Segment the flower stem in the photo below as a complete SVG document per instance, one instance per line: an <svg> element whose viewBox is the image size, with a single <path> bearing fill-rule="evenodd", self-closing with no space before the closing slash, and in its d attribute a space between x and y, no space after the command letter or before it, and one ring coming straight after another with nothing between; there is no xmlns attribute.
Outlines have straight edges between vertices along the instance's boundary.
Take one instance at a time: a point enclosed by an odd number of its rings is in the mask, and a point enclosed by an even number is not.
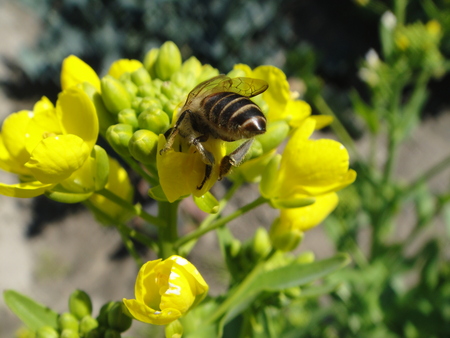
<svg viewBox="0 0 450 338"><path fill-rule="evenodd" d="M182 245L190 241L198 238L208 232L216 229L224 225L238 217L255 208L267 202L268 200L261 196L249 204L245 205L229 215L220 219L215 222L208 225L206 227L200 228L181 238L175 242L175 247L178 248Z"/></svg>
<svg viewBox="0 0 450 338"><path fill-rule="evenodd" d="M150 175L135 161L131 158L122 157L123 160L137 173L144 179L153 186L155 186L159 184L158 180Z"/></svg>
<svg viewBox="0 0 450 338"><path fill-rule="evenodd" d="M158 202L159 212L158 218L163 219L167 224L163 227L159 227L158 230L159 243L160 253L160 258L165 259L176 253L176 249L175 243L178 238L177 227L177 223L178 209L179 201L173 203L165 202Z"/></svg>
<svg viewBox="0 0 450 338"><path fill-rule="evenodd" d="M141 205L137 204L138 205L133 205L119 196L107 189L103 189L95 193L101 195L122 207L133 212L137 216L143 219L149 223L159 227L165 226L164 220L154 216L147 213L143 210Z"/></svg>

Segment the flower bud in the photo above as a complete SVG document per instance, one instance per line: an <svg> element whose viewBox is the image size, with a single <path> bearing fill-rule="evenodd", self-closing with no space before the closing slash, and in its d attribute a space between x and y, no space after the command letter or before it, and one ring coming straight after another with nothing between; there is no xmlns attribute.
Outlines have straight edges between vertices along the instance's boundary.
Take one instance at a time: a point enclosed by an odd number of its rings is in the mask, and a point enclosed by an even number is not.
<svg viewBox="0 0 450 338"><path fill-rule="evenodd" d="M252 250L255 255L255 258L259 259L262 258L266 257L267 255L271 250L271 245L269 236L267 230L261 227L259 228L258 228L254 235L252 242Z"/></svg>
<svg viewBox="0 0 450 338"><path fill-rule="evenodd" d="M262 146L263 152L264 154L275 148L279 146L287 136L290 130L287 122L283 120L278 120L280 121L275 121L271 123L267 126L267 131L263 134L256 137L256 140L260 142Z"/></svg>
<svg viewBox="0 0 450 338"><path fill-rule="evenodd" d="M279 217L277 218L272 225L270 232L270 237L272 244L273 248L286 252L294 250L301 242L305 234L301 230L293 229L286 229L281 222Z"/></svg>
<svg viewBox="0 0 450 338"><path fill-rule="evenodd" d="M86 335L86 338L103 338L104 336L104 331L107 331L104 329L102 330L101 328L97 328L92 330Z"/></svg>
<svg viewBox="0 0 450 338"><path fill-rule="evenodd" d="M154 48L149 51L146 54L144 58L144 65L145 69L149 72L150 77L154 79L156 76L155 68L154 66L159 53L159 49L155 48Z"/></svg>
<svg viewBox="0 0 450 338"><path fill-rule="evenodd" d="M43 326L36 331L36 338L59 338L59 334L58 333L53 327L49 326Z"/></svg>
<svg viewBox="0 0 450 338"><path fill-rule="evenodd" d="M210 79L215 76L219 75L219 71L208 64L202 66L202 70L200 74L197 79L198 84L199 83Z"/></svg>
<svg viewBox="0 0 450 338"><path fill-rule="evenodd" d="M301 254L295 258L295 262L302 264L308 264L314 262L315 258L315 256L313 252L308 251Z"/></svg>
<svg viewBox="0 0 450 338"><path fill-rule="evenodd" d="M138 121L135 110L131 109L132 108L128 108L120 111L118 115L118 119L119 123L131 125L133 129L137 129L138 127Z"/></svg>
<svg viewBox="0 0 450 338"><path fill-rule="evenodd" d="M83 317L80 322L80 326L79 331L82 336L86 336L89 332L97 328L98 327L98 323L97 320L89 315L87 315Z"/></svg>
<svg viewBox="0 0 450 338"><path fill-rule="evenodd" d="M130 155L128 148L128 144L133 134L133 126L126 124L117 124L109 127L106 133L106 137L109 143L114 150L120 155L125 157L129 157Z"/></svg>
<svg viewBox="0 0 450 338"><path fill-rule="evenodd" d="M94 86L89 83L85 82L80 85L83 90L89 97L94 104L99 122L99 130L100 134L104 136L107 128L111 125L116 123L114 117L107 109L104 103L101 95Z"/></svg>
<svg viewBox="0 0 450 338"><path fill-rule="evenodd" d="M111 302L106 303L102 306L96 319L98 320L99 326L107 326L108 324L108 314L109 310L113 307L115 303L114 301L109 301Z"/></svg>
<svg viewBox="0 0 450 338"><path fill-rule="evenodd" d="M166 325L165 330L165 337L168 338L181 338L183 333L183 327L180 321L178 320L176 320Z"/></svg>
<svg viewBox="0 0 450 338"><path fill-rule="evenodd" d="M148 109L155 108L162 108L160 101L158 99L149 97L144 97L146 98L143 98L139 106L138 111L138 115L144 111Z"/></svg>
<svg viewBox="0 0 450 338"><path fill-rule="evenodd" d="M121 82L111 76L107 75L108 76L103 77L101 81L102 97L106 107L112 114L117 114L123 109L131 107L131 99L129 93Z"/></svg>
<svg viewBox="0 0 450 338"><path fill-rule="evenodd" d="M151 82L151 78L148 71L144 68L142 67L131 73L131 79L137 87L138 87L145 84L150 84Z"/></svg>
<svg viewBox="0 0 450 338"><path fill-rule="evenodd" d="M129 79L127 79L121 81L124 87L128 93L131 98L135 97L138 93L138 87L134 82Z"/></svg>
<svg viewBox="0 0 450 338"><path fill-rule="evenodd" d="M170 80L176 87L181 88L185 88L185 87L188 83L186 75L179 71L173 73Z"/></svg>
<svg viewBox="0 0 450 338"><path fill-rule="evenodd" d="M77 331L70 329L64 329L59 337L60 338L80 338L78 331Z"/></svg>
<svg viewBox="0 0 450 338"><path fill-rule="evenodd" d="M178 106L179 102L177 101L168 100L164 105L163 108L164 111L169 117L171 121L173 118L174 112L175 110Z"/></svg>
<svg viewBox="0 0 450 338"><path fill-rule="evenodd" d="M179 101L183 93L183 92L180 87L179 87L173 82L164 82L161 87L161 93L165 95L169 100L175 100Z"/></svg>
<svg viewBox="0 0 450 338"><path fill-rule="evenodd" d="M154 132L157 135L165 132L169 128L170 124L169 116L162 110L157 108L149 108L144 111L139 115L138 119L139 127L142 129L147 129Z"/></svg>
<svg viewBox="0 0 450 338"><path fill-rule="evenodd" d="M151 84L149 83L145 84L144 84L138 87L138 91L137 95L141 96L142 97L155 97L158 92L159 92L157 88Z"/></svg>
<svg viewBox="0 0 450 338"><path fill-rule="evenodd" d="M131 108L133 109L137 112L139 111L139 107L143 99L142 97L137 96L133 98L131 102Z"/></svg>
<svg viewBox="0 0 450 338"><path fill-rule="evenodd" d="M135 132L131 138L128 145L130 154L138 161L144 164L148 164L155 163L156 159L156 153L158 142L158 137L153 131L142 129Z"/></svg>
<svg viewBox="0 0 450 338"><path fill-rule="evenodd" d="M58 317L58 325L60 330L62 331L66 329L69 329L73 331L78 332L79 325L79 321L78 320L72 313L67 312L62 314Z"/></svg>
<svg viewBox="0 0 450 338"><path fill-rule="evenodd" d="M266 198L270 198L275 190L275 187L277 183L278 177L278 169L282 158L280 154L276 154L270 161L266 166L262 174L259 188L262 196Z"/></svg>
<svg viewBox="0 0 450 338"><path fill-rule="evenodd" d="M191 77L196 78L200 75L202 71L202 67L201 63L196 57L192 56L186 60L182 65L180 69L180 71L186 75L192 74L193 76Z"/></svg>
<svg viewBox="0 0 450 338"><path fill-rule="evenodd" d="M104 335L104 338L120 338L121 336L121 335L118 331L111 329L107 329Z"/></svg>
<svg viewBox="0 0 450 338"><path fill-rule="evenodd" d="M124 303L120 302L115 302L108 312L108 326L113 329L118 331L119 332L123 332L127 330L131 327L132 323L132 318L131 318L124 313L122 309Z"/></svg>
<svg viewBox="0 0 450 338"><path fill-rule="evenodd" d="M110 170L109 169L109 160L108 156L106 152L101 146L95 145L91 153L90 157L92 160L91 164L92 166L92 176L94 179L94 191L102 190L105 186L107 184Z"/></svg>
<svg viewBox="0 0 450 338"><path fill-rule="evenodd" d="M88 294L81 290L76 290L69 296L69 309L70 313L74 315L77 319L81 319L87 315L91 315L92 311L92 305L91 300Z"/></svg>
<svg viewBox="0 0 450 338"><path fill-rule="evenodd" d="M177 71L181 66L182 59L181 58L181 54L178 48L175 43L171 41L166 41L161 47L154 65L156 74L158 78L165 81L170 79L171 75Z"/></svg>
<svg viewBox="0 0 450 338"><path fill-rule="evenodd" d="M229 251L231 256L232 257L236 257L238 256L240 252L242 247L242 242L237 239L233 239L231 242Z"/></svg>
<svg viewBox="0 0 450 338"><path fill-rule="evenodd" d="M297 286L298 287L293 287L283 290L283 292L286 296L287 297L291 299L297 299L301 294L301 288Z"/></svg>

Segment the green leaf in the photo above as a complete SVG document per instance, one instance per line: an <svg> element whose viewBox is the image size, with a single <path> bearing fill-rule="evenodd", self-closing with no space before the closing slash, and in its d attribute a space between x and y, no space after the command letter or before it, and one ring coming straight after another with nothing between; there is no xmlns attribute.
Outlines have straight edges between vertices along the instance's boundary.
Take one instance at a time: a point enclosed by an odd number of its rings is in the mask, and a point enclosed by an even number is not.
<svg viewBox="0 0 450 338"><path fill-rule="evenodd" d="M219 208L219 203L215 197L208 191L203 195L199 197L193 196L194 201L198 208L203 211L210 214L214 214L218 212Z"/></svg>
<svg viewBox="0 0 450 338"><path fill-rule="evenodd" d="M55 329L58 329L58 314L50 309L26 296L23 295L13 290L5 290L3 294L6 305L19 317L22 322L28 326L32 330L37 330L44 326L49 326Z"/></svg>
<svg viewBox="0 0 450 338"><path fill-rule="evenodd" d="M276 291L280 291L287 288L304 285L323 277L349 264L350 260L349 256L346 254L340 253L331 258L308 264L303 264L295 261L288 265L262 273L261 273L254 286L255 287L261 290Z"/></svg>

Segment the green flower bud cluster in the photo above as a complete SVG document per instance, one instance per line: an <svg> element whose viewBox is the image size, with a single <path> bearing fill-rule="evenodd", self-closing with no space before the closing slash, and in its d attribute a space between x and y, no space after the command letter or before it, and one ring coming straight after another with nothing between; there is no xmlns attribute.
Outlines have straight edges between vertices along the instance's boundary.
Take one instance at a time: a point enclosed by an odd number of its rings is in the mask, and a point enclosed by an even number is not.
<svg viewBox="0 0 450 338"><path fill-rule="evenodd" d="M132 323L132 319L124 313L122 302L109 302L102 307L97 318L92 317L92 303L88 294L81 290L76 290L69 296L69 311L59 315L57 322L57 327L45 326L38 329L35 333L29 330L24 330L19 333L21 337L25 338L120 338L122 333L130 328Z"/></svg>
<svg viewBox="0 0 450 338"><path fill-rule="evenodd" d="M125 72L118 79L108 75L101 80L102 100L109 117L106 132L106 138L116 152L125 157L132 157L146 165L154 164L156 160L156 150L158 142L158 135L166 132L173 123L173 119L189 93L197 84L218 74L217 70L208 65L202 65L194 56L182 63L181 54L177 46L169 40L158 49L151 49L146 55L143 62L144 67L131 72ZM102 121L108 121L104 117Z"/></svg>

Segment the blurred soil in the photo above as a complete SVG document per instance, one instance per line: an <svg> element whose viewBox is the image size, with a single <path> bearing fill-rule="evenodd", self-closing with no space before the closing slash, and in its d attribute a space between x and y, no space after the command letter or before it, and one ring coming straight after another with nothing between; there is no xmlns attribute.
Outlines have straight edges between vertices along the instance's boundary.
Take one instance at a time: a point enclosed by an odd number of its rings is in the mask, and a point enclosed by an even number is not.
<svg viewBox="0 0 450 338"><path fill-rule="evenodd" d="M59 312L67 311L67 300L70 293L77 288L87 291L93 298L94 314L98 313L100 306L107 301L133 297L133 288L137 270L134 261L128 257L118 259L121 240L116 230L99 226L88 212L82 209L48 225L36 236L27 236L36 217L32 214L32 201L8 198L0 195L0 291L12 288L33 298ZM405 145L400 154L398 176L405 180L412 178L450 153L450 115L447 111L436 118L427 120ZM0 57L18 55L24 46L32 44L39 31L39 24L31 12L12 1L0 0ZM223 289L227 279L214 234L209 234L202 238L190 258L204 275L212 288L212 293L217 294ZM258 226L268 227L276 215L275 211L269 208L260 208L229 224L232 230L240 238L249 238ZM331 256L335 250L320 226L307 233L299 251L312 250L318 259ZM6 307L0 298L0 337L12 337L21 323ZM13 102L0 91L0 121L14 111L32 108L33 102ZM255 198L258 192L254 186L249 186L230 203L225 213ZM448 185L450 174L448 170L432 181L432 189L439 190ZM410 211L402 215L398 236L405 236L412 220ZM196 208L189 199L182 203L183 213L195 218ZM16 178L0 171L0 182L14 183ZM214 190L219 196L223 194L223 186L217 185ZM444 233L444 225L438 224L433 231ZM0 78L5 76L7 71L0 62ZM362 139L360 146L364 150L367 143ZM139 325L134 324L134 329L139 331ZM183 227L182 231L188 231L189 227Z"/></svg>

